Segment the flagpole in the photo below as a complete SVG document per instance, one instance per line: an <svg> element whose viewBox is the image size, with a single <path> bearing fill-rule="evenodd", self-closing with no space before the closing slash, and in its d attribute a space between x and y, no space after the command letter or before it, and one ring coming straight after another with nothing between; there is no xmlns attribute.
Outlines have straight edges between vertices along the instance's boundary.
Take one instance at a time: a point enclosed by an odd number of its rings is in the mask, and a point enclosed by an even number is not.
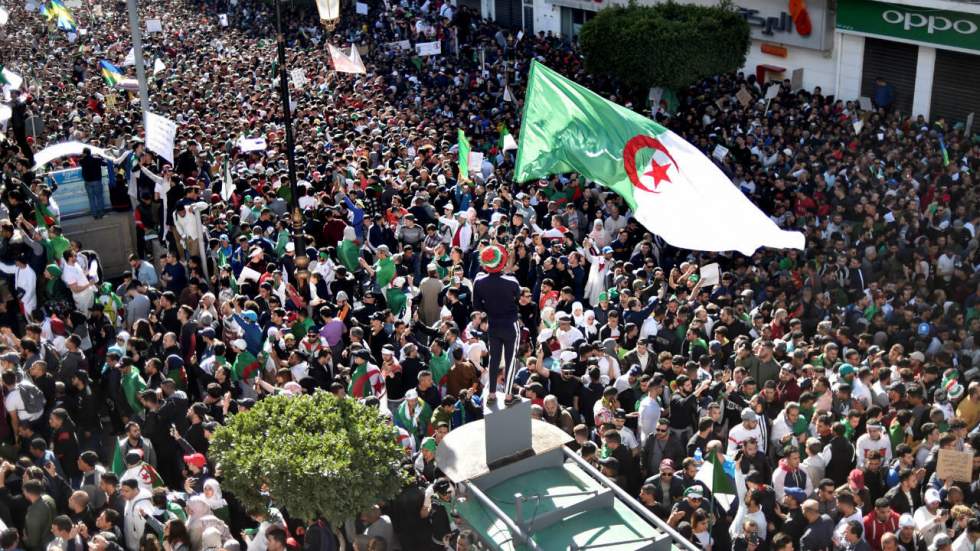
<svg viewBox="0 0 980 551"><path fill-rule="evenodd" d="M139 94L141 109L143 115L145 128L145 118L150 109L148 98L148 92L143 55L141 30L138 9L138 0L127 0L127 7L128 13L134 52L134 58L139 89Z"/></svg>

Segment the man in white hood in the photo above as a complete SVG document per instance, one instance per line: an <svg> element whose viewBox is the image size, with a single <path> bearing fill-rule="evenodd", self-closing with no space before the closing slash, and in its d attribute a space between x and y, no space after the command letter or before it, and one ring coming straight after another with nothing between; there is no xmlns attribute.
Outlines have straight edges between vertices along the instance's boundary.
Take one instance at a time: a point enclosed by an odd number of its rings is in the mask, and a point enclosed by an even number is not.
<svg viewBox="0 0 980 551"><path fill-rule="evenodd" d="M121 482L120 495L125 499L124 520L124 532L125 548L129 551L138 551L140 547L140 540L144 532L146 523L145 517L153 513L153 507L151 499L151 493L147 490L140 488L137 479L128 479Z"/></svg>

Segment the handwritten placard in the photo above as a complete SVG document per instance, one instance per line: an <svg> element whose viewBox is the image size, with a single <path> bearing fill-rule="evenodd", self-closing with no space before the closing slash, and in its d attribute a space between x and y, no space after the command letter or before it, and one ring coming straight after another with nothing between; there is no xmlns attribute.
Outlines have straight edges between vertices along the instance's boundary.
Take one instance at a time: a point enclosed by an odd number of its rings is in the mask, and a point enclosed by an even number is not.
<svg viewBox="0 0 980 551"><path fill-rule="evenodd" d="M972 482L972 473L973 453L953 450L941 449L939 452L938 462L936 471L939 478L943 480L950 478L954 481L959 482Z"/></svg>

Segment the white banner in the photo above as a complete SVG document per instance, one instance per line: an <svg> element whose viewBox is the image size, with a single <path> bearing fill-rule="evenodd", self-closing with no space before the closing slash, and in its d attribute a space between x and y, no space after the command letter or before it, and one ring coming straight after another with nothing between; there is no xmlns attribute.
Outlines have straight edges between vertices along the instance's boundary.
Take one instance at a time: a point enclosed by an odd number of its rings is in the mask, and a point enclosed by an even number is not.
<svg viewBox="0 0 980 551"><path fill-rule="evenodd" d="M356 2L356 13L360 15L368 15L369 11L368 4L360 2Z"/></svg>
<svg viewBox="0 0 980 551"><path fill-rule="evenodd" d="M326 21L332 21L339 18L340 10L340 0L316 0L317 9L321 20Z"/></svg>
<svg viewBox="0 0 980 551"><path fill-rule="evenodd" d="M242 152L264 151L267 147L266 139L264 137L250 138L241 137L236 144Z"/></svg>
<svg viewBox="0 0 980 551"><path fill-rule="evenodd" d="M146 31L148 34L158 32L162 32L162 22L158 19L146 19Z"/></svg>
<svg viewBox="0 0 980 551"><path fill-rule="evenodd" d="M127 54L123 62L122 61L122 66L135 66L135 53L132 47Z"/></svg>
<svg viewBox="0 0 980 551"><path fill-rule="evenodd" d="M228 18L227 14L219 14L218 18L219 24L222 27L228 27L229 25Z"/></svg>
<svg viewBox="0 0 980 551"><path fill-rule="evenodd" d="M155 76L161 72L166 68L165 64L157 57L154 62L153 71L153 75Z"/></svg>
<svg viewBox="0 0 980 551"><path fill-rule="evenodd" d="M17 90L22 86L23 82L23 78L19 75L3 67L2 74L2 78L6 81L6 85L12 90Z"/></svg>
<svg viewBox="0 0 980 551"><path fill-rule="evenodd" d="M9 17L9 13L5 8L1 7L0 8L0 26L4 26L7 24Z"/></svg>
<svg viewBox="0 0 980 551"><path fill-rule="evenodd" d="M11 108L4 104L0 104L0 124L4 123L12 117L12 112Z"/></svg>
<svg viewBox="0 0 980 551"><path fill-rule="evenodd" d="M437 41L433 42L417 43L415 47L416 53L419 56L441 55L441 42Z"/></svg>
<svg viewBox="0 0 980 551"><path fill-rule="evenodd" d="M484 158L484 154L481 152L470 152L467 159L467 164L470 174L477 174L481 173Z"/></svg>
<svg viewBox="0 0 980 551"><path fill-rule="evenodd" d="M328 49L334 65L334 70L338 72L358 74L364 74L366 71L365 67L355 46L351 45L351 52L350 56L345 55L340 49L328 44Z"/></svg>
<svg viewBox="0 0 980 551"><path fill-rule="evenodd" d="M56 144L48 147L34 154L35 164L34 169L38 169L56 159L71 156L81 156L84 149L87 148L95 155L103 157L107 157L107 153L103 149L80 142L75 141Z"/></svg>
<svg viewBox="0 0 980 551"><path fill-rule="evenodd" d="M158 154L172 164L174 163L174 150L176 134L176 124L163 116L148 112L146 114L146 145L147 149Z"/></svg>

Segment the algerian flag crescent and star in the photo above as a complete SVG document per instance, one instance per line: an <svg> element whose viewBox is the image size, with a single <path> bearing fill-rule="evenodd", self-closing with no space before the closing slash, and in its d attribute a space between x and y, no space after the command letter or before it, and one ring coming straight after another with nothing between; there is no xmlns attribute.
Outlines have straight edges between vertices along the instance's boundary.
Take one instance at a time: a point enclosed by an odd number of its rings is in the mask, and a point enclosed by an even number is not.
<svg viewBox="0 0 980 551"><path fill-rule="evenodd" d="M553 174L577 172L611 189L624 198L638 221L675 247L705 251L736 251L749 256L760 247L804 249L804 234L782 230L735 187L719 168L697 149L679 136L653 121L605 99L534 60L530 69L514 179L519 182L548 177Z"/></svg>

